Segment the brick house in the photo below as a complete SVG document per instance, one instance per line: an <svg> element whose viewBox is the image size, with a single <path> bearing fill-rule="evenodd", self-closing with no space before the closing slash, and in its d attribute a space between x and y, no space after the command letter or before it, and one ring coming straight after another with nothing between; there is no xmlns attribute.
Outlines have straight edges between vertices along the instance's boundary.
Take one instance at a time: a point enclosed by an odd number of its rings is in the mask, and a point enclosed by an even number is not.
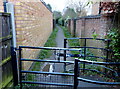
<svg viewBox="0 0 120 89"><path fill-rule="evenodd" d="M52 13L45 5L42 1L38 0L7 0L9 4L10 2L13 3L14 7L15 24L16 34L16 40L17 46L21 45L28 46L44 46L44 45L51 33L53 28L53 17ZM39 51L37 50L25 50L24 49L23 54L26 54L22 56L25 58L34 58L38 55ZM1 0L0 3L0 12L3 12L4 10L3 5L3 1ZM24 66L24 67L28 69L32 63L30 62L29 63L25 63Z"/></svg>
<svg viewBox="0 0 120 89"><path fill-rule="evenodd" d="M119 2L119 0L106 0L104 1L99 2L99 0L97 3L97 1L93 3L92 8L91 12L92 10L91 15L105 14L108 13L113 13L115 10L114 6L115 8L115 4L111 4L111 6L108 5L111 3ZM104 8L101 8L102 7Z"/></svg>

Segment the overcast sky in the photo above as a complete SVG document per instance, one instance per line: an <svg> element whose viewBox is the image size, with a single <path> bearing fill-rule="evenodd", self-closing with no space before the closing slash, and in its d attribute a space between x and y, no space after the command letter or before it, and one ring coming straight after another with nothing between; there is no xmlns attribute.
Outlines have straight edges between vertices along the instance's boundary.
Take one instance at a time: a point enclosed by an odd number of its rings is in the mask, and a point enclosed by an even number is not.
<svg viewBox="0 0 120 89"><path fill-rule="evenodd" d="M43 0L44 1L48 4L49 3L52 7L53 12L54 10L58 11L63 12L63 10L66 6L67 8L67 5L70 3L68 2L72 0ZM91 13L92 8L91 10L90 7L86 7L87 15L90 15ZM73 0L75 2L80 2L78 1L84 2L88 2L90 0Z"/></svg>
<svg viewBox="0 0 120 89"><path fill-rule="evenodd" d="M52 7L53 12L54 10L61 11L61 13L66 6L67 8L68 2L69 1L71 1L71 0L42 0L44 1L48 4L49 3ZM83 1L81 2L89 1L87 0L73 0L75 2L76 2Z"/></svg>
<svg viewBox="0 0 120 89"><path fill-rule="evenodd" d="M63 11L63 10L65 7L65 0L42 0L44 1L48 4L49 3L52 7L53 10L56 10Z"/></svg>

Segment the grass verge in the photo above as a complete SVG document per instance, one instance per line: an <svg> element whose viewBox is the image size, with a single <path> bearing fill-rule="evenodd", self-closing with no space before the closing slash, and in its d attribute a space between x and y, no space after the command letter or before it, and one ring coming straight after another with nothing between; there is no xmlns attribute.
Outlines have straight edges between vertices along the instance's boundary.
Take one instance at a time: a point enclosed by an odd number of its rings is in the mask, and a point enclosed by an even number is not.
<svg viewBox="0 0 120 89"><path fill-rule="evenodd" d="M72 47L73 46L79 46L80 44L78 39L76 40L68 40L68 45ZM66 28L62 26L60 27L63 29L64 35L66 38L73 38L70 33L67 29L68 28ZM77 51L71 51L71 53L75 54L79 54L79 52Z"/></svg>

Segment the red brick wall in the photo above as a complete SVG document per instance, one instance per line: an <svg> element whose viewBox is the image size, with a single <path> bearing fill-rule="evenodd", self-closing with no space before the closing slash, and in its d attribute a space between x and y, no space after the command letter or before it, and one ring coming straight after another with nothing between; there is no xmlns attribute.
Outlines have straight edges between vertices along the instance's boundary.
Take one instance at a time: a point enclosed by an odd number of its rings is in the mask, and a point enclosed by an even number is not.
<svg viewBox="0 0 120 89"><path fill-rule="evenodd" d="M83 37L84 35L84 33L85 21L86 20L82 19L80 20L76 20L76 36L79 37Z"/></svg>
<svg viewBox="0 0 120 89"><path fill-rule="evenodd" d="M107 18L109 17L101 16L102 17L98 16L94 16L90 17L80 18L76 20L76 29L75 33L76 31L76 36L79 37L92 37L92 34L95 33L99 35L98 38L104 38L104 36L108 30L109 28L110 22L111 24L111 19ZM71 24L70 28L72 26Z"/></svg>
<svg viewBox="0 0 120 89"><path fill-rule="evenodd" d="M74 19L69 19L68 24L68 29L72 36L74 36L75 32L74 34L74 28L75 30L74 25Z"/></svg>

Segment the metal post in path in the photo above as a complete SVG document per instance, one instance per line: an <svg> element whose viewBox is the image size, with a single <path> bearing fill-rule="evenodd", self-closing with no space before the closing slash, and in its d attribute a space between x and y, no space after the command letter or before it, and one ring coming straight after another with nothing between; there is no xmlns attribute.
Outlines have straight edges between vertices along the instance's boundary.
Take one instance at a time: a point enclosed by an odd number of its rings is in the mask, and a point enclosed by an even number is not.
<svg viewBox="0 0 120 89"><path fill-rule="evenodd" d="M64 48L68 47L67 46L67 39L64 39ZM64 50L64 61L66 61L66 50ZM66 63L64 63L64 72L66 72Z"/></svg>
<svg viewBox="0 0 120 89"><path fill-rule="evenodd" d="M75 59L74 72L74 89L77 89L78 83L78 78L77 80L78 74L78 59Z"/></svg>

